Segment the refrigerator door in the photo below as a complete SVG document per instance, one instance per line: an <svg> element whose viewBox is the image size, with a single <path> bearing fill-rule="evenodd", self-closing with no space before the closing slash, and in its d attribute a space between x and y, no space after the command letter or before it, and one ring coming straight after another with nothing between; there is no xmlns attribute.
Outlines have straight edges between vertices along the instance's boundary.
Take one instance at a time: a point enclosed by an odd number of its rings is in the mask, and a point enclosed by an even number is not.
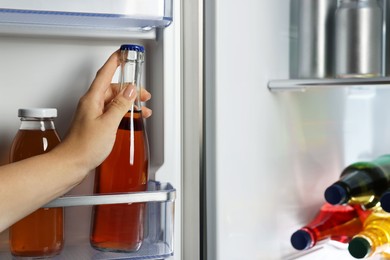
<svg viewBox="0 0 390 260"><path fill-rule="evenodd" d="M206 37L205 42L205 135L204 145L205 159L206 199L203 204L207 211L207 259L219 260L260 259L353 259L346 250L346 245L325 243L307 252L298 252L290 244L290 235L312 219L324 202L324 190L337 180L343 168L352 162L371 159L388 152L390 147L389 128L390 118L386 112L385 102L390 92L390 88L370 86L360 87L320 88L302 91L271 92L268 88L268 81L279 79L289 79L291 70L290 63L295 54L291 52L290 46L296 39L296 29L290 21L291 1L280 0L238 1L213 0L205 2L206 17L205 22Z"/></svg>
<svg viewBox="0 0 390 260"><path fill-rule="evenodd" d="M180 2L176 1L171 15L176 17L168 28L152 28L146 31L129 29L85 28L78 29L71 26L55 27L40 25L37 31L28 29L35 26L24 20L25 26L6 25L0 21L0 50L1 90L7 94L1 95L0 144L0 164L8 163L9 147L19 125L17 109L21 107L55 107L59 110L56 124L58 132L63 139L69 127L79 99L89 87L98 70L112 52L118 49L121 44L130 43L145 45L146 55L142 84L152 93L152 100L145 104L153 110L153 116L146 120L150 149L150 179L170 183L177 190L174 208L170 206L165 210L174 212L173 246L174 254L170 259L181 259L181 218L182 149L181 80L181 51ZM86 206L71 207L65 214L65 240L68 246L89 246L89 235L91 207ZM78 196L92 194L94 174L92 173L77 187L67 195ZM7 231L0 235L0 252L7 251ZM160 219L162 225L164 220Z"/></svg>

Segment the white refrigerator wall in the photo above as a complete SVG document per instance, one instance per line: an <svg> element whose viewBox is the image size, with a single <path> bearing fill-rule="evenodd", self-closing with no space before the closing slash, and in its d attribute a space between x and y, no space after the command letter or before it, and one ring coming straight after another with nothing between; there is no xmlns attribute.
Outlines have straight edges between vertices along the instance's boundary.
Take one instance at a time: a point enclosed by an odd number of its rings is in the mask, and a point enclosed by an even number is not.
<svg viewBox="0 0 390 260"><path fill-rule="evenodd" d="M301 256L290 245L291 234L312 219L324 202L323 193L326 187L337 180L342 169L352 162L371 159L390 151L390 117L386 111L386 104L390 94L390 88L328 89L298 92L271 93L267 88L268 80L289 79L290 42L294 40L294 28L290 28L290 1L282 0L235 1L215 0L206 2L206 66L206 84L205 88L206 110L206 154L208 259L218 260L263 259L288 259ZM300 257L308 259L352 259L344 247L324 245L316 248L315 252Z"/></svg>
<svg viewBox="0 0 390 260"><path fill-rule="evenodd" d="M157 33L157 39L134 39L130 37L122 39L93 38L41 36L4 35L0 36L0 84L2 92L0 98L0 164L8 163L10 145L20 123L17 113L18 108L27 107L54 107L58 109L58 118L54 121L60 135L63 139L70 124L79 99L89 87L97 71L104 63L111 53L118 49L122 43L136 43L144 45L146 49L146 59L144 67L142 84L152 93L152 98L146 105L154 110L152 117L146 120L150 146L151 164L150 178L163 182L170 182L177 190L177 194L175 210L174 259L181 259L181 201L180 197L181 181L181 119L180 98L181 94L180 81L180 48L176 48L180 42L180 16L178 12L176 21L169 27ZM65 228L66 244L81 244L88 243L90 213L91 207L71 207L66 209ZM93 172L78 186L70 194L91 194L93 187ZM5 231L0 237L2 251L6 246L7 236ZM177 12L181 11L178 6Z"/></svg>

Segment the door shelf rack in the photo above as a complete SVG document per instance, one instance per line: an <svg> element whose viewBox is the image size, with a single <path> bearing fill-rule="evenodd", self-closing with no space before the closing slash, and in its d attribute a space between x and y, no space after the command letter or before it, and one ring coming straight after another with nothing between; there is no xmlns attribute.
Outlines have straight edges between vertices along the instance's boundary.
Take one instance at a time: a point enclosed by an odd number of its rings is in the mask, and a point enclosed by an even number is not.
<svg viewBox="0 0 390 260"><path fill-rule="evenodd" d="M65 245L60 254L52 258L54 260L77 259L105 260L112 259L129 259L133 260L150 259L164 259L173 255L174 210L174 206L176 195L176 190L168 183L162 183L151 181L148 184L148 191L144 192L125 193L109 195L66 196L62 197L51 202L44 206L44 208L57 207L66 207L65 212L69 206L69 209L76 209L80 207L90 207L94 205L129 203L147 203L147 215L146 226L147 232L141 247L138 251L130 253L101 252L91 247L89 243L87 234L79 242L65 240ZM7 236L5 231L0 237L0 259L9 260L13 259L8 249Z"/></svg>

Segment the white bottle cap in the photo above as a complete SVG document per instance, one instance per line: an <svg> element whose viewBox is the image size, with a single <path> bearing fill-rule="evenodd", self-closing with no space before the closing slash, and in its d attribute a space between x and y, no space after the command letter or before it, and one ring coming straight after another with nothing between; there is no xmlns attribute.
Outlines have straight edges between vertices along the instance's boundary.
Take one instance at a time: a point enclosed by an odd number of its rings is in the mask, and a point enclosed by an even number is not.
<svg viewBox="0 0 390 260"><path fill-rule="evenodd" d="M18 109L18 116L21 117L25 117L44 118L53 118L57 117L57 109L55 108L26 108L22 109Z"/></svg>

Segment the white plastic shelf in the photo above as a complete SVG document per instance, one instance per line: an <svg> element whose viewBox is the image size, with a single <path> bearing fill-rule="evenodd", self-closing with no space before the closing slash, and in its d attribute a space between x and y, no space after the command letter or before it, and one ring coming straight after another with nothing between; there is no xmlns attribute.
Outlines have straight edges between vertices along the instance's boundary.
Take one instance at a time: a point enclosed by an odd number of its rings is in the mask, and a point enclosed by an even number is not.
<svg viewBox="0 0 390 260"><path fill-rule="evenodd" d="M0 33L11 34L31 34L84 36L107 37L122 37L131 34L133 38L150 38L155 37L154 29L169 26L172 21L172 0L2 0L0 11Z"/></svg>
<svg viewBox="0 0 390 260"><path fill-rule="evenodd" d="M60 254L50 259L57 260L80 259L102 260L117 259L129 259L133 260L150 259L164 259L173 255L174 210L174 206L176 195L176 190L168 183L162 183L151 181L148 184L148 191L113 195L70 196L66 196L55 200L43 207L75 207L108 204L131 203L139 203L137 202L147 203L147 235L144 240L140 249L136 252L128 253L102 252L91 247L87 239L90 234L85 234L86 239L77 243L65 240L65 245ZM14 259L8 249L6 233L0 236L0 259L5 260L9 260ZM30 258L22 258L26 260Z"/></svg>
<svg viewBox="0 0 390 260"><path fill-rule="evenodd" d="M304 91L313 89L330 88L339 88L363 86L384 87L390 87L390 77L379 77L377 78L354 78L330 79L299 79L277 80L272 80L268 82L268 86L269 90L273 92L286 91Z"/></svg>

